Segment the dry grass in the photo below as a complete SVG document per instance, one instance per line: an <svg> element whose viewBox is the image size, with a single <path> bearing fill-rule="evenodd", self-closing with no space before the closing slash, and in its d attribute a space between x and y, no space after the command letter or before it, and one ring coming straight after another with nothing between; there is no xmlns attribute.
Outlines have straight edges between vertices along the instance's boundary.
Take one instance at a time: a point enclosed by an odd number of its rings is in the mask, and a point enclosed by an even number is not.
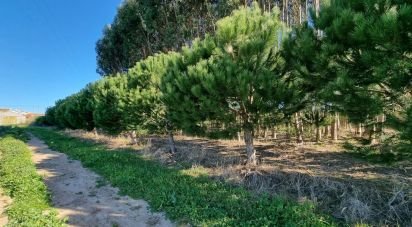
<svg viewBox="0 0 412 227"><path fill-rule="evenodd" d="M89 131L79 130L71 130L68 129L64 130L64 133L68 134L74 137L95 141L95 142L104 144L110 148L127 148L133 145L130 139L123 135L115 136L106 135L101 133L87 132Z"/></svg>
<svg viewBox="0 0 412 227"><path fill-rule="evenodd" d="M279 195L300 201L305 200L311 200L323 211L346 223L367 223L378 226L412 226L412 166L410 162L406 162L393 166L373 164L355 158L342 152L341 144L325 143L320 145L315 143L298 146L281 140L275 141L259 141L255 143L259 161L259 165L255 167L246 166L242 142L231 140L209 140L201 138L182 136L175 136L178 153L171 155L169 151L166 138L160 137L148 137L139 145L130 145L130 139L124 136L114 137L102 135L96 136L92 133L76 130L65 130L69 135L99 142L113 148L133 147L144 155L160 161L166 165L175 165L190 168L202 167L215 179L246 187L252 191Z"/></svg>

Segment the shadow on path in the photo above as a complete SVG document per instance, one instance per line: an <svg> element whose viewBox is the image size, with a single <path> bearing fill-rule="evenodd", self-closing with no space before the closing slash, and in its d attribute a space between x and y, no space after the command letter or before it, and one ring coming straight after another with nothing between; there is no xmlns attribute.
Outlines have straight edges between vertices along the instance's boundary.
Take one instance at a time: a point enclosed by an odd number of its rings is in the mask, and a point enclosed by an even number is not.
<svg viewBox="0 0 412 227"><path fill-rule="evenodd" d="M148 204L142 200L134 200L127 196L122 196L118 195L118 189L105 184L103 180L96 174L87 169L83 168L80 162L71 160L64 154L50 150L42 141L37 138L32 136L28 144L33 153L32 159L36 165L38 172L43 178L51 193L52 203L53 207L57 209L59 216L68 218L68 226L119 226L123 227L154 226L174 226L162 213L150 213Z"/></svg>

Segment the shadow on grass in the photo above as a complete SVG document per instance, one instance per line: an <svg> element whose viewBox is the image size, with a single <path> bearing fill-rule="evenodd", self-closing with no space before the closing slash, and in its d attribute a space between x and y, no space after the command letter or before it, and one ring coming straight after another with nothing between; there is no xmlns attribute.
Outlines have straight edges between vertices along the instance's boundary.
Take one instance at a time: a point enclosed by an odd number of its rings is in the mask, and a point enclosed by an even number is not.
<svg viewBox="0 0 412 227"><path fill-rule="evenodd" d="M120 193L135 198L142 198L148 201L154 211L165 211L169 218L185 223L190 223L195 225L216 226L334 226L330 219L316 213L313 205L306 203L298 204L278 197L268 196L254 196L249 192L241 188L211 180L202 169L191 169L181 170L174 168L167 168L151 160L145 159L140 156L134 151L118 152L104 148L104 146L67 137L46 129L32 128L31 132L42 139L53 149L65 153L70 157L81 161L83 165L99 174L114 186L120 188Z"/></svg>
<svg viewBox="0 0 412 227"><path fill-rule="evenodd" d="M10 136L11 137L18 140L26 141L28 140L28 136L25 131L23 127L11 126L0 126L0 137Z"/></svg>

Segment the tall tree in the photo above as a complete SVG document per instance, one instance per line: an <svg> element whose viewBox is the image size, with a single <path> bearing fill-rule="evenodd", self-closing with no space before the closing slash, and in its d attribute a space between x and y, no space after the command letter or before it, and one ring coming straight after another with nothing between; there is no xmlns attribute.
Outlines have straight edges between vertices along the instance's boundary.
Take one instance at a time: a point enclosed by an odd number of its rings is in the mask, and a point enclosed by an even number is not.
<svg viewBox="0 0 412 227"><path fill-rule="evenodd" d="M228 0L224 1L210 0L188 0L184 1L170 0L125 0L119 8L112 24L105 27L102 37L97 41L96 46L98 73L105 76L114 76L118 73L124 72L135 65L136 62L149 56L155 53L180 50L184 45L191 45L192 40L196 38L204 38L206 34L214 35L216 29L216 21L230 14L235 9L241 6L251 6L253 1L249 0ZM303 4L302 0L288 1L258 0L259 4L264 11L270 12L276 7L283 8L282 13L279 17L290 26L301 22L306 19L307 12L306 7L312 7L312 4Z"/></svg>
<svg viewBox="0 0 412 227"><path fill-rule="evenodd" d="M98 69L96 70L102 75L118 75L115 73L124 72L134 66L136 62L149 56L155 53L164 52L180 49L183 45L188 44L196 37L204 37L206 33L214 33L215 27L215 22L222 17L227 15L241 4L241 0L219 1L205 1L189 0L185 1L167 0L125 0L119 8L113 23L105 28L101 39L97 41L96 48Z"/></svg>

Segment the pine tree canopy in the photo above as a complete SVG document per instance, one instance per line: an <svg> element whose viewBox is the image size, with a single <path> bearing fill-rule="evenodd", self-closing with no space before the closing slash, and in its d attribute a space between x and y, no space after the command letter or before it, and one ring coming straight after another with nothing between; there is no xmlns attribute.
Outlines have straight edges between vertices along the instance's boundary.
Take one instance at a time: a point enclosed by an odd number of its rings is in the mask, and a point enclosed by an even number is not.
<svg viewBox="0 0 412 227"><path fill-rule="evenodd" d="M207 40L193 46L191 50L184 51L182 62L192 62L186 67L176 67L169 77L169 82L166 86L167 103L175 119L181 127L198 127L191 130L201 130L202 122L207 121L216 121L225 123L227 127L252 127L266 113L274 113L280 109L284 100L284 96L288 94L287 88L283 86L279 72L284 63L278 55L279 49L277 43L279 32L283 32L283 24L278 20L277 11L263 13L256 3L250 8L243 8L236 11L230 16L218 21L214 44ZM241 117L243 121L242 125L237 125L236 117ZM197 62L192 60L197 58ZM210 57L208 53L212 53Z"/></svg>
<svg viewBox="0 0 412 227"><path fill-rule="evenodd" d="M111 77L105 78L97 82L93 86L93 95L95 106L93 113L93 116L96 126L110 134L118 134L126 130L127 126L123 118L123 109L125 104L125 100L127 96L127 76L118 76L116 77Z"/></svg>
<svg viewBox="0 0 412 227"><path fill-rule="evenodd" d="M324 32L321 49L333 65L329 71L334 78L334 82L330 87L330 93L345 94L345 96L339 95L331 96L332 100L343 105L343 109L351 116L356 116L362 120L369 116L373 116L387 111L387 109L400 104L398 98L410 91L412 79L412 5L406 1L390 0L369 0L365 1L347 0L334 0L329 7L324 8L315 22L316 28Z"/></svg>

